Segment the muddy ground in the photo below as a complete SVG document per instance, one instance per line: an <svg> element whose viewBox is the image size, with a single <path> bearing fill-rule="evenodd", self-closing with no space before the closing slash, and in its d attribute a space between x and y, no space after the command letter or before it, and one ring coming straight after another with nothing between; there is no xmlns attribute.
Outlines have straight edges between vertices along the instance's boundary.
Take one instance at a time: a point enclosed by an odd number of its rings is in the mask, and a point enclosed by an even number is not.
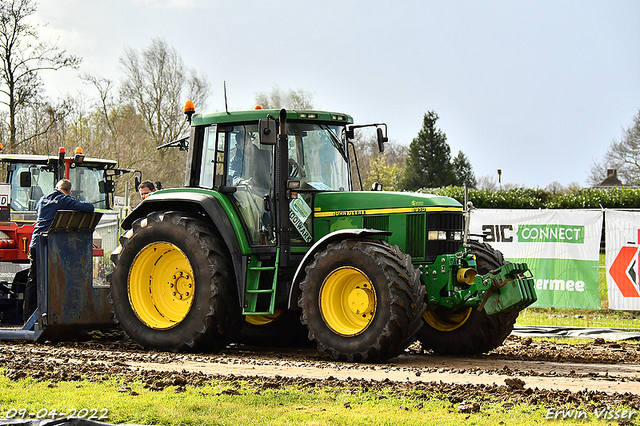
<svg viewBox="0 0 640 426"><path fill-rule="evenodd" d="M313 349L270 349L232 346L213 354L182 354L146 351L130 341L103 339L83 342L34 344L30 343L0 342L0 366L7 367L4 374L12 380L28 377L54 382L80 380L99 381L121 376L123 392L132 392L128 384L138 380L151 390L162 390L171 386L178 393L187 385L202 386L214 379L228 382L232 393L240 381L245 381L258 390L296 384L305 387L334 386L350 391L358 389L390 389L400 395L410 392L429 398L436 392L460 408L463 401L484 402L500 402L507 405L520 402L548 407L579 406L595 408L622 405L640 411L640 345L598 339L586 344L571 345L510 336L504 345L488 354L472 357L443 357L423 352L418 344L414 344L400 356L380 364L355 364L335 362L322 357Z"/></svg>

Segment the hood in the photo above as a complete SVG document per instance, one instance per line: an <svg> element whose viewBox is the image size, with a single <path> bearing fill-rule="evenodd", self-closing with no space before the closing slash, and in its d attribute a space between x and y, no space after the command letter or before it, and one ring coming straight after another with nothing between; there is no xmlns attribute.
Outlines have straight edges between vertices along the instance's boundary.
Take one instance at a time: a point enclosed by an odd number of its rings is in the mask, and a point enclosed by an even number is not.
<svg viewBox="0 0 640 426"><path fill-rule="evenodd" d="M316 194L314 206L314 217L342 216L370 214L383 214L440 211L462 211L462 205L453 198L428 194L424 194L404 192L383 192L369 191L365 192L326 192Z"/></svg>

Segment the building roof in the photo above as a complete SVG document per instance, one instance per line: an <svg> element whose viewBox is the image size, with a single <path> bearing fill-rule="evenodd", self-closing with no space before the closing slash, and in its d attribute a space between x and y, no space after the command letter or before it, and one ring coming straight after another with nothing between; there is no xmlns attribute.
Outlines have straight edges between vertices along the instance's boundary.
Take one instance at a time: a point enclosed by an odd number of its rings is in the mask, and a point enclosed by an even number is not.
<svg viewBox="0 0 640 426"><path fill-rule="evenodd" d="M594 186L599 187L610 187L623 186L623 183L618 179L617 174L617 169L609 169L607 172L607 178L600 183Z"/></svg>

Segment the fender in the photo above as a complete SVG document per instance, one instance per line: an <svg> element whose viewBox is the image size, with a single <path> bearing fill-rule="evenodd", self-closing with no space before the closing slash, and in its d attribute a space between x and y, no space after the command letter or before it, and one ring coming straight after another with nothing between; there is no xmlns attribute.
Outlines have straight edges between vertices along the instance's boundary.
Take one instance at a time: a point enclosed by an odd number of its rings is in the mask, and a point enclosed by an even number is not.
<svg viewBox="0 0 640 426"><path fill-rule="evenodd" d="M196 218L205 218L211 222L220 234L231 256L239 294L240 288L244 288L244 278L241 268L235 266L242 265L243 247L248 247L242 226L239 222L234 225L221 203L215 196L197 192L169 192L167 193L156 193L142 202L123 220L121 227L126 230L130 229L134 221L154 211L177 211L189 214Z"/></svg>
<svg viewBox="0 0 640 426"><path fill-rule="evenodd" d="M288 310L299 310L297 301L301 292L299 286L305 275L306 266L311 262L317 253L325 249L331 242L352 239L358 239L376 236L388 236L392 235L392 231L386 231L374 229L342 229L326 235L317 241L307 252L298 266L294 275L289 293L288 306Z"/></svg>

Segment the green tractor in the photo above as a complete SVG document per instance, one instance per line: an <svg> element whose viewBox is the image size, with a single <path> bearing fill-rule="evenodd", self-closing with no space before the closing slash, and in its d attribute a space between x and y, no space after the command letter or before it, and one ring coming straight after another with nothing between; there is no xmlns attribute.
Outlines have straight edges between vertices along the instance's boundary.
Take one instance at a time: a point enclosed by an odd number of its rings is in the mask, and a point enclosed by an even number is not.
<svg viewBox="0 0 640 426"><path fill-rule="evenodd" d="M264 110L196 114L190 101L184 109L191 122L185 188L160 190L145 200L125 219L119 247L111 254L115 269L109 278L116 319L130 337L144 347L161 350L187 351L213 350L240 339L248 327L266 343L277 347L280 340L303 334L333 359L360 362L380 361L397 355L418 338L424 348L444 354L470 354L486 352L500 345L512 329L518 312L536 300L532 278L526 264L506 263L501 254L487 245L467 239L462 205L454 199L426 194L353 190L351 167L354 131L358 127L348 115L322 111ZM386 125L376 124L379 148L384 149Z"/></svg>

